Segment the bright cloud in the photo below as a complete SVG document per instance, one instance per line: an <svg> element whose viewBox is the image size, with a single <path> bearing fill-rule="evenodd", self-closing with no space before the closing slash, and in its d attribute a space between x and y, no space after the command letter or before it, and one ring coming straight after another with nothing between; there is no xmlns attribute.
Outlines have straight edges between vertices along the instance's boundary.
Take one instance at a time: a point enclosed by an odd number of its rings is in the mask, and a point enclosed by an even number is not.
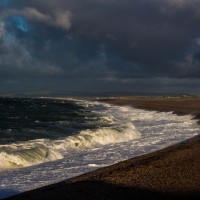
<svg viewBox="0 0 200 200"><path fill-rule="evenodd" d="M67 30L68 29L71 27L71 22L70 20L71 16L71 12L69 11L64 11L60 10L54 11L50 14L45 14L37 10L38 9L27 7L29 8L24 8L20 13L26 17L31 20L40 22L57 27L60 27Z"/></svg>

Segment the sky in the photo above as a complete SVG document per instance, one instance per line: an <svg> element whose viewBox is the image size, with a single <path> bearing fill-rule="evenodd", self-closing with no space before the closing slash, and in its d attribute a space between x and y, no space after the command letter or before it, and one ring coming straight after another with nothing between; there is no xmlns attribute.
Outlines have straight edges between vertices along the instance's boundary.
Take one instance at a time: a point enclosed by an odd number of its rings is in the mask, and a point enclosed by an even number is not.
<svg viewBox="0 0 200 200"><path fill-rule="evenodd" d="M176 93L200 94L200 0L93 0L4 0L0 0L0 93L18 93L40 91L48 91L59 92L63 91L84 92L109 92Z"/></svg>

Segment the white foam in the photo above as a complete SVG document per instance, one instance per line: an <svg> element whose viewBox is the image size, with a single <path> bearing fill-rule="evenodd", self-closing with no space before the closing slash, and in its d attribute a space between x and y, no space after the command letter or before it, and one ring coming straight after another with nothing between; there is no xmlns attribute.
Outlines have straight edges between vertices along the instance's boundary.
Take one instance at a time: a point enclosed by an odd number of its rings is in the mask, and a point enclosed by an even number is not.
<svg viewBox="0 0 200 200"><path fill-rule="evenodd" d="M90 130L81 131L78 135L74 136L67 137L63 143L64 146L65 144L65 149L72 148L87 148L92 147L101 146L123 142L139 138L139 134L140 135L133 125L131 123L130 126L122 131L116 129L116 130L105 128L98 129L94 131Z"/></svg>
<svg viewBox="0 0 200 200"><path fill-rule="evenodd" d="M5 170L5 169L14 168L25 167L42 163L57 160L63 158L63 157L60 153L53 150L51 150L43 146L37 147L28 148L28 146L21 144L22 145L18 145L18 149L15 145L15 151L13 147L11 152L11 146L7 148L8 151L6 152L4 151L0 153L0 161L1 159L0 165L0 169ZM6 149L5 146L4 149Z"/></svg>
<svg viewBox="0 0 200 200"><path fill-rule="evenodd" d="M140 134L138 132L132 124L128 124L125 129L119 130L115 130L108 128L103 128L95 130L88 130L82 131L78 134L73 136L69 136L62 140L47 140L43 139L30 141L22 143L17 144L5 145L0 146L0 152L1 150L0 157L1 162L0 165L0 169L15 168L21 167L25 167L42 163L52 161L59 159L62 159L64 155L72 150L77 149L75 150L94 147L101 146L123 142L139 138Z"/></svg>

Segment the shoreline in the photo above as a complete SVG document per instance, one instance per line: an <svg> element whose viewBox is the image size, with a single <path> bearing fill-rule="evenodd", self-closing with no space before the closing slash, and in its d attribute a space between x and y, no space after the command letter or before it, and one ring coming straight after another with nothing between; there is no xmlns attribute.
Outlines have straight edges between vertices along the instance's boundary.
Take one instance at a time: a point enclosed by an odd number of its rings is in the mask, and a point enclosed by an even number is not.
<svg viewBox="0 0 200 200"><path fill-rule="evenodd" d="M152 153L132 158L107 167L102 168L61 182L23 193L7 198L11 200L24 199L73 199L146 199L200 199L200 174L199 170L200 166L200 159L198 155L200 154L200 136L197 136L180 143ZM200 104L199 99L162 99L127 97L121 97L123 98L109 99L101 99L97 101L120 105L126 105L148 110L165 111L172 111L176 114L180 115L189 114L196 115L195 119L200 119Z"/></svg>
<svg viewBox="0 0 200 200"><path fill-rule="evenodd" d="M198 123L200 124L200 97L191 98L173 97L175 98L157 97L141 97L137 96L139 97L122 97L110 99L103 99L103 98L98 100L98 101L115 105L124 106L131 106L136 108L141 109L152 111L165 112L173 112L174 114L181 115L186 115L190 114L194 116L194 119L198 119L199 121Z"/></svg>

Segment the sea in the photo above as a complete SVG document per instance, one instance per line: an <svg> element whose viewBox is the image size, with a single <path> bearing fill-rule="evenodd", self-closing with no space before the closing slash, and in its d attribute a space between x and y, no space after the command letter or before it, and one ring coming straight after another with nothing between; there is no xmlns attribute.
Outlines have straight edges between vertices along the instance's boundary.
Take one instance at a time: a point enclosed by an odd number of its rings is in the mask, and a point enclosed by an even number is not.
<svg viewBox="0 0 200 200"><path fill-rule="evenodd" d="M149 153L180 142L194 136L199 135L200 129L192 115L178 116L170 112L166 112L148 111L127 106L117 106L95 101L80 100L71 98L40 97L32 98L0 97L0 199L7 197L26 191L54 183L103 167L137 156Z"/></svg>

